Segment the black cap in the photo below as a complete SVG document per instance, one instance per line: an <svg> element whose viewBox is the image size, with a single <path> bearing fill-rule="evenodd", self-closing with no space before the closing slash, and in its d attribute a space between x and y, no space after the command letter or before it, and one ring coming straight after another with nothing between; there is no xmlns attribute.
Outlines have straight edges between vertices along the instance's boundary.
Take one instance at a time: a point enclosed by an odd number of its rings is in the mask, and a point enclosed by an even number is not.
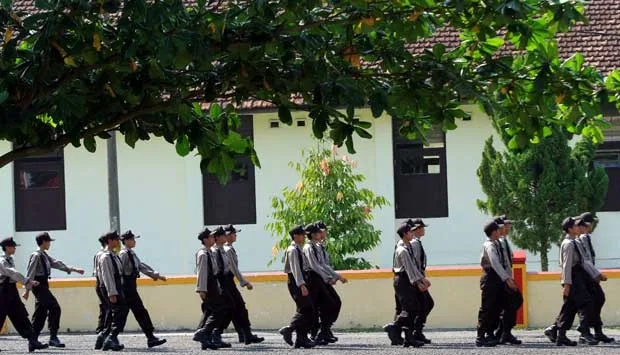
<svg viewBox="0 0 620 355"><path fill-rule="evenodd" d="M206 226L203 231L200 232L197 239L201 241L202 241L207 238L211 235L211 232Z"/></svg>
<svg viewBox="0 0 620 355"><path fill-rule="evenodd" d="M567 232L568 230L576 225L578 221L574 218L572 217L568 217L564 219L562 223L562 229Z"/></svg>
<svg viewBox="0 0 620 355"><path fill-rule="evenodd" d="M125 232L120 236L120 238L123 242L124 241L128 239L132 239L139 238L141 237L138 235L134 235L134 233L130 230L129 230Z"/></svg>
<svg viewBox="0 0 620 355"><path fill-rule="evenodd" d="M598 217L597 217L593 214L590 212L583 212L578 218L586 223L591 224L598 220Z"/></svg>
<svg viewBox="0 0 620 355"><path fill-rule="evenodd" d="M581 226L586 227L588 226L588 223L587 223L581 219L577 218L575 218L575 222L577 226Z"/></svg>
<svg viewBox="0 0 620 355"><path fill-rule="evenodd" d="M397 230L397 234L401 237L399 238L403 238L405 234L411 230L412 230L412 227L407 223L402 223Z"/></svg>
<svg viewBox="0 0 620 355"><path fill-rule="evenodd" d="M513 222L512 220L508 219L506 215L504 214L499 217L500 219L501 217L503 224L512 224Z"/></svg>
<svg viewBox="0 0 620 355"><path fill-rule="evenodd" d="M223 228L225 229L226 234L236 233L241 231L241 229L237 229L231 224L230 224Z"/></svg>
<svg viewBox="0 0 620 355"><path fill-rule="evenodd" d="M103 235L98 238L99 243L103 245L106 244L107 240L105 236L106 235Z"/></svg>
<svg viewBox="0 0 620 355"><path fill-rule="evenodd" d="M35 238L37 245L41 245L43 242L48 241L55 241L55 239L51 238L51 237L48 232L45 232L38 234Z"/></svg>
<svg viewBox="0 0 620 355"><path fill-rule="evenodd" d="M317 225L316 223L311 223L313 224L308 224L304 229L306 233L306 234L310 235L312 233L316 233L321 232L321 230Z"/></svg>
<svg viewBox="0 0 620 355"><path fill-rule="evenodd" d="M427 227L429 226L425 224L422 219L418 218L412 220L411 219L407 221L407 224L414 230L421 227Z"/></svg>
<svg viewBox="0 0 620 355"><path fill-rule="evenodd" d="M212 235L216 237L221 236L226 234L226 233L223 227L220 226L211 232L211 236Z"/></svg>
<svg viewBox="0 0 620 355"><path fill-rule="evenodd" d="M484 225L484 231L487 237L490 237L492 234L494 232L500 228L500 225L493 220Z"/></svg>
<svg viewBox="0 0 620 355"><path fill-rule="evenodd" d="M21 245L16 243L13 238L14 237L7 237L9 238L5 238L0 241L0 247L12 247L21 246Z"/></svg>
<svg viewBox="0 0 620 355"><path fill-rule="evenodd" d="M304 227L301 225L299 225L294 227L289 231L289 235L292 237L295 235L305 235L306 233Z"/></svg>
<svg viewBox="0 0 620 355"><path fill-rule="evenodd" d="M325 223L321 220L316 222L316 226L322 231L324 231L328 229Z"/></svg>
<svg viewBox="0 0 620 355"><path fill-rule="evenodd" d="M112 232L108 232L102 236L106 241L112 239L120 239L118 232L114 231L110 231Z"/></svg>

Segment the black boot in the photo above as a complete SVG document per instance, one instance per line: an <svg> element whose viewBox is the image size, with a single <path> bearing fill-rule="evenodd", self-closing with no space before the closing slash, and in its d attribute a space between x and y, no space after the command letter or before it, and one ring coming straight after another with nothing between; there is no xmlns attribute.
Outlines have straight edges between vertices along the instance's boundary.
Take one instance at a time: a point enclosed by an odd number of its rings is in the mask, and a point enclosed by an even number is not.
<svg viewBox="0 0 620 355"><path fill-rule="evenodd" d="M430 344L431 342L431 340L425 337L425 336L421 330L416 330L413 335L415 339L424 343L425 344Z"/></svg>
<svg viewBox="0 0 620 355"><path fill-rule="evenodd" d="M97 336L95 344L95 350L99 350L102 349L103 345L104 342L108 334L104 332L100 332L102 333L98 333Z"/></svg>
<svg viewBox="0 0 620 355"><path fill-rule="evenodd" d="M242 331L238 331L238 342L241 343L245 343L245 339L244 332Z"/></svg>
<svg viewBox="0 0 620 355"><path fill-rule="evenodd" d="M284 340L288 345L293 346L292 334L293 330L294 329L289 326L285 326L285 327L279 329L279 333L282 335Z"/></svg>
<svg viewBox="0 0 620 355"><path fill-rule="evenodd" d="M204 350L209 349L213 350L217 350L218 349L212 342L212 330L201 328L195 332L193 336L193 340L201 343L201 349Z"/></svg>
<svg viewBox="0 0 620 355"><path fill-rule="evenodd" d="M165 339L160 339L155 336L154 335L151 331L146 334L147 338L147 344L148 348L150 348L158 346L163 344L167 342L167 340Z"/></svg>
<svg viewBox="0 0 620 355"><path fill-rule="evenodd" d="M215 329L212 334L212 338L211 340L214 346L215 346L219 348L230 348L232 345L229 343L223 341L220 335L224 332L220 329Z"/></svg>
<svg viewBox="0 0 620 355"><path fill-rule="evenodd" d="M567 338L565 330L558 330L558 333L556 343L557 346L577 346L577 342L571 340Z"/></svg>
<svg viewBox="0 0 620 355"><path fill-rule="evenodd" d="M320 346L324 346L329 344L328 337L328 333L327 331L322 329L317 335L315 339L315 344Z"/></svg>
<svg viewBox="0 0 620 355"><path fill-rule="evenodd" d="M413 330L409 328L403 327L402 329L404 333L405 337L404 339L403 346L406 348L410 346L417 347L415 348L420 347L424 345L424 342L415 339L414 335L413 334Z"/></svg>
<svg viewBox="0 0 620 355"><path fill-rule="evenodd" d="M490 337L486 336L484 330L478 329L475 343L477 347L493 347L497 345L497 341L494 337Z"/></svg>
<svg viewBox="0 0 620 355"><path fill-rule="evenodd" d="M121 351L124 347L124 346L120 344L116 336L108 335L104 341L102 350L105 351L109 350L116 351Z"/></svg>
<svg viewBox="0 0 620 355"><path fill-rule="evenodd" d="M499 340L499 344L503 344L520 345L522 344L522 341L518 339L512 334L510 330L507 330L502 333Z"/></svg>
<svg viewBox="0 0 620 355"><path fill-rule="evenodd" d="M296 340L294 344L294 348L306 348L306 349L315 347L317 345L307 337L307 333L302 331L297 330L297 335Z"/></svg>
<svg viewBox="0 0 620 355"><path fill-rule="evenodd" d="M598 326L593 328L595 329L594 339L603 343L610 343L615 342L615 338L611 338L604 334L602 330L602 326Z"/></svg>
<svg viewBox="0 0 620 355"><path fill-rule="evenodd" d="M401 338L401 333L402 329L395 324L391 323L389 323L385 325L384 324L383 329L387 334L391 342L391 346L396 346L403 345L404 341L402 337Z"/></svg>
<svg viewBox="0 0 620 355"><path fill-rule="evenodd" d="M544 330L544 334L552 343L556 343L557 342L558 332L558 327L554 324Z"/></svg>
<svg viewBox="0 0 620 355"><path fill-rule="evenodd" d="M330 343L334 343L338 341L338 338L334 336L334 335L331 329L328 329L328 342Z"/></svg>
<svg viewBox="0 0 620 355"><path fill-rule="evenodd" d="M599 341L595 339L588 329L588 330L581 333L579 339L579 343L581 344L594 345L598 345Z"/></svg>
<svg viewBox="0 0 620 355"><path fill-rule="evenodd" d="M247 345L255 343L260 343L264 341L264 337L259 337L252 333L250 328L247 328L242 331L243 336L244 340L244 344Z"/></svg>
<svg viewBox="0 0 620 355"><path fill-rule="evenodd" d="M57 336L57 331L50 331L50 336L49 343L48 341L49 346L59 348L65 348L65 344L60 341Z"/></svg>
<svg viewBox="0 0 620 355"><path fill-rule="evenodd" d="M35 336L33 336L29 338L28 342L28 346L29 352L34 352L32 351L46 349L50 346L48 344L44 344L38 341L37 337Z"/></svg>

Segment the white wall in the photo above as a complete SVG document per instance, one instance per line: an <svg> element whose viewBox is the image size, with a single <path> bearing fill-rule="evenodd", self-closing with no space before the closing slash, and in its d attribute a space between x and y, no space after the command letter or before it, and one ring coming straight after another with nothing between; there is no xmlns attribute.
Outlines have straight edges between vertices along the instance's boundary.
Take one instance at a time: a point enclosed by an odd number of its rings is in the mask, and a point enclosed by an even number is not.
<svg viewBox="0 0 620 355"><path fill-rule="evenodd" d="M85 268L88 275L92 272L92 258L99 246L97 238L109 229L108 216L106 150L105 141L98 139L97 144L97 152L89 153L83 148L66 147L64 151L66 216L67 229L63 231L48 231L55 240L49 254L71 265ZM16 263L19 270L25 271L29 255L37 247L34 237L40 232L15 232L14 235L21 245L16 254ZM80 275L74 274L68 276L62 272L53 269L52 277L76 277ZM6 185L12 190L12 181L7 184L2 184L4 190Z"/></svg>

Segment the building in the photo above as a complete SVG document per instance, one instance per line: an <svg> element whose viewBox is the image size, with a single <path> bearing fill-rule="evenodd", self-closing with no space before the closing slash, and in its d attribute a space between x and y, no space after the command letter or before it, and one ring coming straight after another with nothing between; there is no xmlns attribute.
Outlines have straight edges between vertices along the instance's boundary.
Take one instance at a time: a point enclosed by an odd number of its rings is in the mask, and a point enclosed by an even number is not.
<svg viewBox="0 0 620 355"><path fill-rule="evenodd" d="M201 175L197 156L179 157L171 145L162 140L139 141L134 149L122 143L122 137L118 137L117 160L121 229L130 229L143 236L138 242L138 250L144 259L166 274L192 274L194 269L193 254L199 246L196 236L203 226L232 223L242 228L237 249L242 259L241 268L245 271L281 270L279 262L267 267L275 240L264 228L269 219L271 197L280 194L282 187L295 185L299 179L287 163L301 160L301 149L317 144L311 137L310 121L304 112L295 113L292 127L278 123L276 110L260 102L248 102L244 107L242 132L253 137L262 168L255 168L246 163L248 175L234 175L228 185L221 187L214 178ZM387 267L391 264L396 225L407 217L423 217L430 226L425 244L432 265L465 265L478 263L483 236L481 225L489 218L477 210L475 200L483 197L476 175L485 139L494 133L489 121L476 107L467 105L463 108L472 114L472 120L460 122L458 130L431 135L431 145L427 147L396 137L390 117L372 118L369 110L358 110L359 119L373 121L372 140L356 139L358 168L367 178L365 186L389 199L391 206L373 212L375 226L383 232L381 245L365 256L380 267ZM40 231L48 231L57 239L50 253L70 263L89 268L98 245L96 238L109 228L107 158L104 142L100 140L95 154L68 146L59 154L20 160L0 170L0 215L5 216L5 223L0 226L0 235L14 235L22 245L17 255L18 268L24 270L30 250L35 248L34 235ZM588 5L589 26L580 26L559 38L563 56L581 50L589 64L595 65L604 73L620 66L620 37L615 34L620 26L620 4L615 0L597 0ZM618 266L620 247L613 239L620 223L620 118L610 113L609 118L614 125L607 133L607 142L600 147L597 162L606 167L610 180L608 199L600 215L601 221L594 243L599 251L597 259L602 267ZM450 45L456 40L456 34L442 29L434 39ZM530 255L527 262L530 269L538 269L538 256ZM0 154L10 149L11 144L0 140ZM430 41L414 46L413 51L431 45ZM552 267L558 252L552 250L549 257ZM414 195L419 203L408 203Z"/></svg>

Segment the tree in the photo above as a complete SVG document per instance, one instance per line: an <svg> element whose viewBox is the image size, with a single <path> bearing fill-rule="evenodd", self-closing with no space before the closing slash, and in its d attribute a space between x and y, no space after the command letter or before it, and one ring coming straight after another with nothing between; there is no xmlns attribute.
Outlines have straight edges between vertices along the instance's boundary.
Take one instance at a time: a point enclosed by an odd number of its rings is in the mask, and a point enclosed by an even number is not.
<svg viewBox="0 0 620 355"><path fill-rule="evenodd" d="M201 168L225 179L233 168L236 155L249 155L259 164L251 141L237 135L238 121L233 105L250 99L267 101L277 106L280 121L292 124L291 110L308 110L315 137L322 138L327 133L336 144L354 152L353 135L370 138L367 128L372 124L355 119L355 108L370 107L375 118L385 113L404 121L400 133L412 138L421 137L432 122L447 130L456 128L456 120L469 116L458 107L465 100L481 103L491 117L510 125L515 146L525 146L528 138L545 136L551 126L559 124L600 141L600 103L618 95L620 73L611 73L605 87L602 76L577 56L562 63L558 58L555 34L585 20L583 1L521 1L489 0L484 7L477 1L452 0L372 1L360 0L258 1L238 0L148 0L36 0L30 13L13 11L12 0L0 1L0 139L12 142L14 149L0 157L0 167L22 157L46 153L70 144L96 150L96 137L107 138L113 131L122 133L128 146L156 135L175 145L179 155L184 156L195 150L202 156ZM421 53L410 51L410 45L428 37L445 25L462 32L461 45L451 50L440 44ZM550 117L554 119L534 120L530 117Z"/></svg>
<svg viewBox="0 0 620 355"><path fill-rule="evenodd" d="M571 135L556 127L551 134L539 143L518 151L497 152L493 146L493 137L489 138L486 142L482 160L477 172L486 200L477 200L477 206L485 213L494 215L507 214L514 222L510 239L519 247L541 256L541 270L548 271L549 264L548 252L552 245L559 245L564 235L561 229L561 221L568 216L574 216L586 211L596 212L603 205L607 193L608 179L604 168L593 166L592 162L597 145L587 138L583 138L572 148L567 144Z"/></svg>
<svg viewBox="0 0 620 355"><path fill-rule="evenodd" d="M283 197L272 197L272 221L264 227L278 238L270 264L274 261L279 251L283 251L292 243L288 231L295 225L304 225L321 220L329 227L326 248L335 269L365 269L376 267L364 259L353 255L371 250L379 244L381 232L375 229L370 222L373 218L371 211L390 204L384 197L375 195L372 191L357 186L366 179L363 175L354 173L353 169L359 164L345 155L339 157L335 147L331 150L319 146L308 153L301 153L305 160L304 164L288 164L300 174L300 179L295 188L285 187L282 192Z"/></svg>

